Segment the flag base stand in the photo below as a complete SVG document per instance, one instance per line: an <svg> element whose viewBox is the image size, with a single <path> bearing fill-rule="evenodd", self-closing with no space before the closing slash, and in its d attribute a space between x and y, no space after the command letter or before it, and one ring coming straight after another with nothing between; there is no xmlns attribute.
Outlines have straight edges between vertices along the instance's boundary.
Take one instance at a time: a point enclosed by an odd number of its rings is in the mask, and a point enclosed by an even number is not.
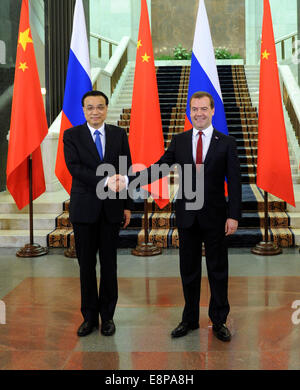
<svg viewBox="0 0 300 390"><path fill-rule="evenodd" d="M257 244L254 248L251 249L251 252L256 255L268 256L277 255L282 253L282 249L272 242L268 241L269 242L262 241L261 242Z"/></svg>
<svg viewBox="0 0 300 390"><path fill-rule="evenodd" d="M162 253L162 249L151 242L149 242L148 221L148 206L147 199L144 199L144 242L140 244L134 249L132 249L131 253L136 256L153 256L158 255Z"/></svg>
<svg viewBox="0 0 300 390"><path fill-rule="evenodd" d="M75 246L72 245L64 251L64 256L70 258L77 258L77 256Z"/></svg>
<svg viewBox="0 0 300 390"><path fill-rule="evenodd" d="M268 229L269 225L268 218L268 192L264 191L264 226L265 230L264 234L263 241L259 242L255 247L251 249L251 252L256 255L266 256L270 256L277 255L282 253L282 249L275 244L271 241L269 241L269 234Z"/></svg>
<svg viewBox="0 0 300 390"><path fill-rule="evenodd" d="M35 257L42 256L48 254L49 251L48 248L42 247L38 244L26 244L24 247L17 251L16 256L19 257L27 258L30 257Z"/></svg>
<svg viewBox="0 0 300 390"><path fill-rule="evenodd" d="M139 245L134 249L133 249L131 253L136 256L151 256L158 255L162 253L162 249L156 246L152 243L148 242L149 243L143 243L140 245Z"/></svg>

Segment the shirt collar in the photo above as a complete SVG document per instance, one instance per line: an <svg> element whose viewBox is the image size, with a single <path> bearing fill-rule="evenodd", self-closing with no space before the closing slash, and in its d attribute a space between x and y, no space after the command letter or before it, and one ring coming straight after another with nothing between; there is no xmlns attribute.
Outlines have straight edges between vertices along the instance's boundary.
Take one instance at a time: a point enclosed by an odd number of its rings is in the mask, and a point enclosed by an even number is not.
<svg viewBox="0 0 300 390"><path fill-rule="evenodd" d="M100 135L104 135L105 129L105 124L103 123L101 127L97 129L94 128L89 125L89 123L87 123L87 125L92 135L94 135L94 133L96 130L100 130L98 131L102 134Z"/></svg>
<svg viewBox="0 0 300 390"><path fill-rule="evenodd" d="M202 131L204 136L211 136L213 132L213 128L212 123L210 126ZM199 131L200 130L198 130L194 128L193 129L193 136L197 136Z"/></svg>

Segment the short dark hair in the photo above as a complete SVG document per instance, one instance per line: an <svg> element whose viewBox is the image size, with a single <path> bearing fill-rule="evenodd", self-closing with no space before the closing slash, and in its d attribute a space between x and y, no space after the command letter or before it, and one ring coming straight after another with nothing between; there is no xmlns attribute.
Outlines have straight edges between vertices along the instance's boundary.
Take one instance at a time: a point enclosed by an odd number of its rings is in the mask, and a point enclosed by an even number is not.
<svg viewBox="0 0 300 390"><path fill-rule="evenodd" d="M191 97L189 103L189 107L191 104L192 99L199 99L204 97L208 97L210 101L210 106L212 110L215 107L214 100L212 96L212 95L205 91L196 91Z"/></svg>
<svg viewBox="0 0 300 390"><path fill-rule="evenodd" d="M86 92L83 96L81 101L82 105L83 108L84 106L84 102L85 98L89 97L90 96L100 96L104 97L106 104L107 105L109 104L109 100L107 96L102 92L97 90L93 90Z"/></svg>

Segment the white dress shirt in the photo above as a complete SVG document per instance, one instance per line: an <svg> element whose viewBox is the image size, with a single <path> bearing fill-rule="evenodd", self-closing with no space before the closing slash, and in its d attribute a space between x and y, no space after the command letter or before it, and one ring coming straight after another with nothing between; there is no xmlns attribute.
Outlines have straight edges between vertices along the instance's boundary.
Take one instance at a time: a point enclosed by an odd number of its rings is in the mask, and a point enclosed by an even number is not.
<svg viewBox="0 0 300 390"><path fill-rule="evenodd" d="M203 130L202 139L202 162L204 162L211 140L213 132L213 127L211 124L208 128ZM199 136L199 130L193 128L192 142L193 152L193 159L196 164L196 155L197 147Z"/></svg>

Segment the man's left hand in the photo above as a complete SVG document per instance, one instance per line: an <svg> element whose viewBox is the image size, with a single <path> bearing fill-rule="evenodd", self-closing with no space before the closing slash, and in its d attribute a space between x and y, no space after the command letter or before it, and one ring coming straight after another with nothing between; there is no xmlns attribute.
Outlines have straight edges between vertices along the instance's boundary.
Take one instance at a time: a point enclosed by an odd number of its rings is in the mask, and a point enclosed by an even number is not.
<svg viewBox="0 0 300 390"><path fill-rule="evenodd" d="M125 221L123 226L124 230L128 225L130 223L131 215L131 211L129 210L124 210L124 215Z"/></svg>
<svg viewBox="0 0 300 390"><path fill-rule="evenodd" d="M238 221L234 219L229 218L226 220L225 227L225 235L227 236L235 233L238 227Z"/></svg>

